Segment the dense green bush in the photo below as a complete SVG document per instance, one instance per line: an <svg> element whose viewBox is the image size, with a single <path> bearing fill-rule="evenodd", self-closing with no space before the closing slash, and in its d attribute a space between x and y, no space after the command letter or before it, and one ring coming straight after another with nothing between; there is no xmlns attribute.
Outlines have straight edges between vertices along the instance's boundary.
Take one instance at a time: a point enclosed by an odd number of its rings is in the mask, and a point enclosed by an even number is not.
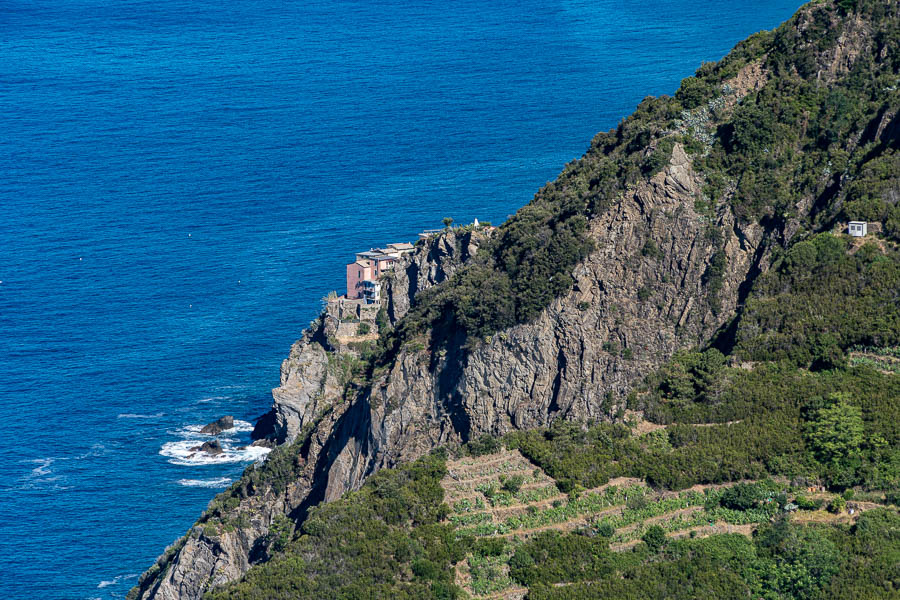
<svg viewBox="0 0 900 600"><path fill-rule="evenodd" d="M759 365L753 371L725 366L725 358L715 350L702 353L682 353L650 379L649 387L633 407L644 410L647 417L667 423L668 444L649 444L632 436L626 426L611 424L585 425L557 422L550 429L509 433L506 439L508 447L516 448L555 478L563 492L580 485L590 489L618 476L642 477L657 486L678 489L696 484L758 479L770 475L822 480L839 489L860 485L868 489L893 489L900 484L900 396L900 379L863 366L811 373L785 363Z"/></svg>
<svg viewBox="0 0 900 600"><path fill-rule="evenodd" d="M843 350L855 345L888 346L900 343L900 253L893 249L885 253L872 243L853 254L848 253L844 239L828 234L820 234L808 240L795 243L779 264L758 280L739 320L736 353L749 360L791 360L802 366L828 368L842 364Z"/></svg>
<svg viewBox="0 0 900 600"><path fill-rule="evenodd" d="M502 449L502 441L498 438L488 434L484 434L475 439L470 441L465 444L462 449L464 454L472 456L481 456L487 454L492 454L498 452Z"/></svg>
<svg viewBox="0 0 900 600"><path fill-rule="evenodd" d="M650 552L658 552L665 545L667 540L664 529L658 525L653 525L645 532L641 539L647 546Z"/></svg>
<svg viewBox="0 0 900 600"><path fill-rule="evenodd" d="M720 504L727 508L744 511L756 506L763 497L763 493L759 486L752 484L738 483L737 485L727 488L720 498Z"/></svg>

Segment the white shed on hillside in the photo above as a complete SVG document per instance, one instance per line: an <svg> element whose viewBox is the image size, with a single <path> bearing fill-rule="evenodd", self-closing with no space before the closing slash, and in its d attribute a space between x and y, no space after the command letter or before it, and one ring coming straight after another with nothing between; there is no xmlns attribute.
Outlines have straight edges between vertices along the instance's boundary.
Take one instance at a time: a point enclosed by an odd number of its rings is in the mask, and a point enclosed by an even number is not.
<svg viewBox="0 0 900 600"><path fill-rule="evenodd" d="M857 237L862 237L867 235L867 222L851 221L848 227L848 232L850 236Z"/></svg>

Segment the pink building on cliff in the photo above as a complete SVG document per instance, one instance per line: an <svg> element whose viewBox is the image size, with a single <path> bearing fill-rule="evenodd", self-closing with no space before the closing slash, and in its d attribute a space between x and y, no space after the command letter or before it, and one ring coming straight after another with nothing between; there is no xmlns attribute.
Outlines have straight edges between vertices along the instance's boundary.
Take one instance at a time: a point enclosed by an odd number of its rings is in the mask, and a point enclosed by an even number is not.
<svg viewBox="0 0 900 600"><path fill-rule="evenodd" d="M413 251L414 247L407 243L393 243L382 249L374 249L356 254L356 260L348 265L346 273L347 287L346 299L363 299L368 304L380 302L380 284L378 280L384 273L392 270L402 255Z"/></svg>

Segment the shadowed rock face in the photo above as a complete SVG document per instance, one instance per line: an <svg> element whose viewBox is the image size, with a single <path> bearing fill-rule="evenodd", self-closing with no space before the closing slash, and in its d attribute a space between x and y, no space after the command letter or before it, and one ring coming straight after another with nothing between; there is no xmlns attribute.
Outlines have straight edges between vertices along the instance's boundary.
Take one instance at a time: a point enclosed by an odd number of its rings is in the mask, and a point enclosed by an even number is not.
<svg viewBox="0 0 900 600"><path fill-rule="evenodd" d="M239 578L252 564L268 557L267 534L274 520L285 515L298 522L310 507L358 488L375 470L420 457L438 445L462 442L479 435L547 425L558 419L603 419L614 413L634 385L672 356L676 350L705 342L718 332L726 345L729 331L723 329L745 299L753 280L768 269L772 249L785 244L814 211L814 198L802 198L791 217L746 224L734 217L728 197L721 200L712 215L698 213L694 208L704 182L682 147L676 143L668 164L660 172L633 185L588 223L595 250L572 271L574 286L530 322L512 327L483 340L466 340L462 332L438 352L404 345L388 366L374 372L370 387L346 391L333 365L342 355L329 342L324 318L316 322L292 348L281 369L281 385L273 391L273 407L254 436L294 445L293 477L281 490L255 489L230 514L243 517L244 526L212 535L198 526L159 559L157 566L147 573L129 597L180 600L199 598L209 588ZM418 293L451 277L486 241L483 233L458 235L449 231L419 246L384 283L385 311L392 324L403 318ZM817 57L818 79L824 81L847 74L857 56L873 52L870 25L849 19L834 45ZM739 97L767 86L770 76L757 62L747 65L730 84L735 94L724 107L730 111ZM885 113L872 126L872 137L896 136L896 115ZM708 274L714 262L721 275L713 292ZM809 25L803 13L791 25L799 30Z"/></svg>
<svg viewBox="0 0 900 600"><path fill-rule="evenodd" d="M407 313L416 294L448 279L470 258L476 255L479 247L486 241L490 234L484 230L459 233L454 230L447 231L426 241L415 253L406 257L385 283L384 292L386 312L391 324L395 324Z"/></svg>
<svg viewBox="0 0 900 600"><path fill-rule="evenodd" d="M717 217L716 227L725 233L724 243L718 246L707 234L707 223L692 209L700 182L682 148L677 144L668 168L642 184L591 223L590 234L599 249L574 270L574 291L554 302L532 323L517 326L495 335L468 353L453 343L443 356L433 357L426 351L402 350L388 373L375 380L370 393L354 402L329 440L327 457L319 457L318 487L324 485L322 498L329 500L358 487L372 470L418 457L439 444L463 441L483 433L502 434L512 429L546 426L556 419L602 419L612 413L635 383L666 360L678 349L705 341L733 315L748 274L767 269L766 243L777 232L758 225L738 226L727 208ZM703 278L713 256L720 248L727 258L718 311L712 310ZM662 256L643 256L642 249L652 239Z"/></svg>

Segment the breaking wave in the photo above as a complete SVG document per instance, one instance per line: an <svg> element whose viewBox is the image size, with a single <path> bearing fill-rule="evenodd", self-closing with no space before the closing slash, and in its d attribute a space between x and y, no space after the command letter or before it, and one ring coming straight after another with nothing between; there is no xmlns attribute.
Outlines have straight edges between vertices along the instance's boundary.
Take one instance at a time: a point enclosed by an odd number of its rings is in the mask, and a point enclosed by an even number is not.
<svg viewBox="0 0 900 600"><path fill-rule="evenodd" d="M201 445L205 441L202 439L183 440L165 443L160 449L159 454L168 458L168 462L172 464L188 466L222 464L257 461L262 459L269 453L270 449L262 447L236 445L220 439L223 451L221 454L215 455L192 449Z"/></svg>
<svg viewBox="0 0 900 600"><path fill-rule="evenodd" d="M108 586L115 585L121 582L136 578L140 575L136 574L132 574L130 575L120 575L115 577L111 580L104 580L100 582L97 586L97 588L104 588Z"/></svg>
<svg viewBox="0 0 900 600"><path fill-rule="evenodd" d="M183 486L191 487L214 488L225 488L234 481L228 477L219 477L221 478L207 479L181 479L176 482Z"/></svg>
<svg viewBox="0 0 900 600"><path fill-rule="evenodd" d="M166 413L159 412L161 413L149 414L125 413L118 414L116 418L123 419L152 419L164 417Z"/></svg>

